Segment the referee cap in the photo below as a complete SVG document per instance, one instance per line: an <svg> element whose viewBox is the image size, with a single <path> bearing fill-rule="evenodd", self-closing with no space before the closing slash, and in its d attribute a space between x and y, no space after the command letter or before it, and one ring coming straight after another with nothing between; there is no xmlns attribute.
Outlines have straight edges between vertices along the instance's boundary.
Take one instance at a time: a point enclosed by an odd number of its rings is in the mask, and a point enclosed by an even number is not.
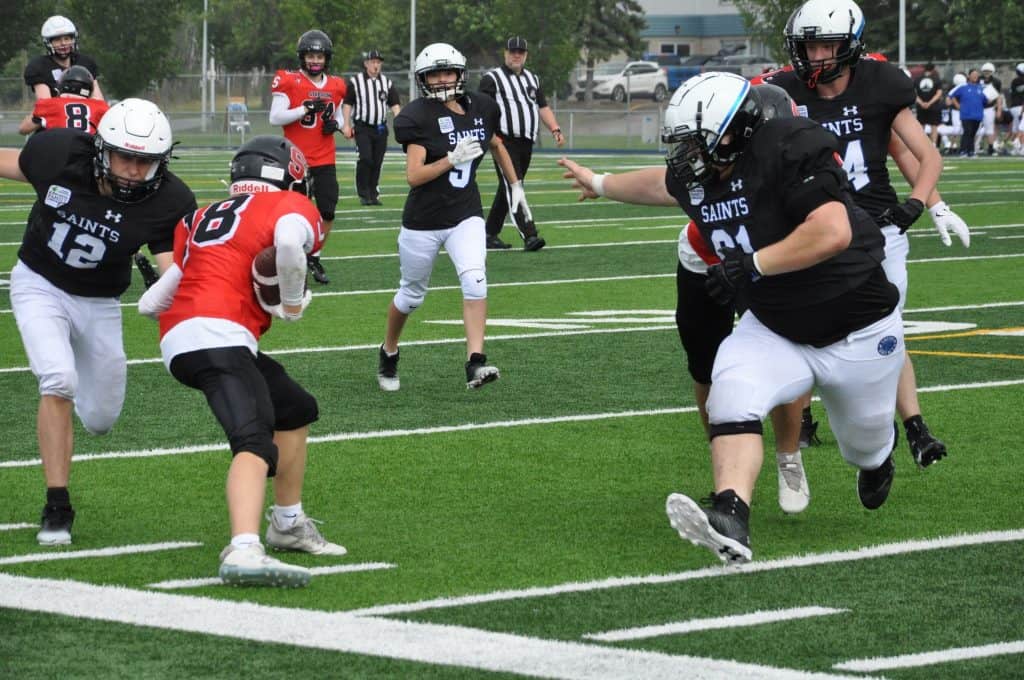
<svg viewBox="0 0 1024 680"><path fill-rule="evenodd" d="M506 47L507 51L527 51L528 49L526 40L519 36L515 36L508 39Z"/></svg>
<svg viewBox="0 0 1024 680"><path fill-rule="evenodd" d="M377 49L373 48L364 53L364 61L373 59L382 60L381 52Z"/></svg>

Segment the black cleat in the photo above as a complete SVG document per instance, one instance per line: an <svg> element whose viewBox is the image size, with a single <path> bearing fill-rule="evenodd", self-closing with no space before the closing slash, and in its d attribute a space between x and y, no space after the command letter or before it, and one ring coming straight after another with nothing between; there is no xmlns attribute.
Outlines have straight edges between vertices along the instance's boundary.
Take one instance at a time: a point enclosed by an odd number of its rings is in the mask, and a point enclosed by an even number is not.
<svg viewBox="0 0 1024 680"><path fill-rule="evenodd" d="M465 365L467 389L477 389L488 383L495 381L501 376L498 368L487 364L487 358L485 354L477 353L473 353Z"/></svg>
<svg viewBox="0 0 1024 680"><path fill-rule="evenodd" d="M537 235L529 236L525 239L524 250L528 252L533 252L538 251L546 245L546 241Z"/></svg>
<svg viewBox="0 0 1024 680"><path fill-rule="evenodd" d="M307 255L307 265L315 281L323 285L329 284L330 280L323 267L319 256Z"/></svg>
<svg viewBox="0 0 1024 680"><path fill-rule="evenodd" d="M919 468L925 468L936 462L947 455L947 450L944 443L931 434L927 426L919 415L909 419L904 423L910 451L915 462Z"/></svg>
<svg viewBox="0 0 1024 680"><path fill-rule="evenodd" d="M889 494L893 480L895 468L893 455L898 441L898 429L894 425L894 441L892 450L886 460L877 468L873 470L859 470L857 477L859 497L863 506L868 509L873 510L883 506Z"/></svg>
<svg viewBox="0 0 1024 680"><path fill-rule="evenodd" d="M802 413L801 428L799 439L799 449L820 445L822 440L816 435L819 425L818 421L813 420L813 417L809 406L804 408Z"/></svg>
<svg viewBox="0 0 1024 680"><path fill-rule="evenodd" d="M511 245L503 241L497 236L487 236L486 241L486 248L490 250L499 250L510 249Z"/></svg>
<svg viewBox="0 0 1024 680"><path fill-rule="evenodd" d="M398 375L397 366L399 359L399 351L389 357L382 344L379 349L378 378L378 383L381 389L385 391L398 391L400 388L400 380Z"/></svg>
<svg viewBox="0 0 1024 680"><path fill-rule="evenodd" d="M41 527L37 535L38 544L45 546L66 545L71 544L71 530L75 515L74 511L70 506L62 507L48 504L42 510Z"/></svg>
<svg viewBox="0 0 1024 680"><path fill-rule="evenodd" d="M707 508L703 509L689 497L677 493L669 494L666 503L666 511L671 525L683 539L711 550L724 564L738 564L748 562L753 558L749 540L749 508L731 489L718 494L713 494L701 501Z"/></svg>

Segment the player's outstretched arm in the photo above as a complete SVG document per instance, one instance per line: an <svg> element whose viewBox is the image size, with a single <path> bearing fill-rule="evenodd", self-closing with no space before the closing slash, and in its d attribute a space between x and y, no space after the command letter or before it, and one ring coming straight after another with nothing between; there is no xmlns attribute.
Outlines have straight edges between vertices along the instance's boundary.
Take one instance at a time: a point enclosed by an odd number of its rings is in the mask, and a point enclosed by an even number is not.
<svg viewBox="0 0 1024 680"><path fill-rule="evenodd" d="M674 197L668 193L665 183L666 167L652 167L619 174L598 174L568 158L564 157L557 162L565 169L562 177L572 180L572 187L580 191L579 201L601 197L625 203L671 207L679 205Z"/></svg>
<svg viewBox="0 0 1024 680"><path fill-rule="evenodd" d="M21 171L19 164L20 149L2 148L0 151L0 177L7 179L25 182L29 181Z"/></svg>

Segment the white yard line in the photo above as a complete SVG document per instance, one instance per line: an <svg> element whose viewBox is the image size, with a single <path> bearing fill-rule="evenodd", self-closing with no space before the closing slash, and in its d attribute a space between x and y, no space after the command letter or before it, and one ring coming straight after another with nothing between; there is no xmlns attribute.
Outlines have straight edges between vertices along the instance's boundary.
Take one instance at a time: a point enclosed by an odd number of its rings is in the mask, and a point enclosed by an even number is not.
<svg viewBox="0 0 1024 680"><path fill-rule="evenodd" d="M396 568L394 564L378 562L361 563L310 568L310 571L316 576L391 569ZM184 589L222 584L221 578L201 578L170 580L147 584L149 588L165 590Z"/></svg>
<svg viewBox="0 0 1024 680"><path fill-rule="evenodd" d="M891 670L934 665L1001 655L1024 654L1024 639L1016 641L990 644L972 647L964 647L895 656L853 660L834 665L833 668L860 672L869 672L879 670ZM1024 664L1023 660L1018 666L1019 671Z"/></svg>
<svg viewBox="0 0 1024 680"><path fill-rule="evenodd" d="M479 430L614 419L619 418L646 417L696 412L695 406L643 410L635 410L520 419L405 429L338 433L309 437L310 444L452 433ZM223 442L176 447L76 454L74 460L76 464L90 461L131 458L141 458L225 451L228 446ZM1024 385L1024 379L919 387L918 392L941 392L972 389L986 389ZM0 468L34 467L40 465L39 459L0 461Z"/></svg>
<svg viewBox="0 0 1024 680"><path fill-rule="evenodd" d="M191 542L164 542L160 543L129 545L98 549L78 550L58 550L50 549L46 552L12 556L0 558L0 565L34 563L85 558L104 557L109 557L197 547L201 547L203 543Z"/></svg>
<svg viewBox="0 0 1024 680"><path fill-rule="evenodd" d="M766 611L757 611L747 614L697 619L664 624L613 630L598 633L584 634L583 638L606 642L618 642L712 630L739 628L844 613L850 610L813 606Z"/></svg>
<svg viewBox="0 0 1024 680"><path fill-rule="evenodd" d="M349 611L350 615L367 616L384 616L471 605L619 588L679 582L828 564L842 563L928 551L987 544L1024 541L1024 529L1017 529L890 543L844 551L821 553L748 563L735 566L715 566L671 574L612 578L586 582L572 582L553 586L497 591L489 593L456 597L445 597L403 604L381 605Z"/></svg>
<svg viewBox="0 0 1024 680"><path fill-rule="evenodd" d="M14 523L12 524L0 524L0 531L8 531L24 529L36 529L40 525L28 523Z"/></svg>
<svg viewBox="0 0 1024 680"><path fill-rule="evenodd" d="M535 638L454 626L358 617L349 614L268 606L49 579L36 579L0 574L0 607L50 613L164 629L200 633L249 640L442 665L549 678L584 680L635 680L673 678L717 680L810 680L853 676L842 676L728 661Z"/></svg>

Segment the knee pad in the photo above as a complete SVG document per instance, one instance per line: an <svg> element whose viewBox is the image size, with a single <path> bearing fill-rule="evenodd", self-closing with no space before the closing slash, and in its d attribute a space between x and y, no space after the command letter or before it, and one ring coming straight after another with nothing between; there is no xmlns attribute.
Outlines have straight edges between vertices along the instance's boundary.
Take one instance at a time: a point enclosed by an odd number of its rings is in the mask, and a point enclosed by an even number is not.
<svg viewBox="0 0 1024 680"><path fill-rule="evenodd" d="M75 370L60 370L50 373L38 375L37 377L40 395L50 395L59 397L70 400L74 400L77 389L78 376Z"/></svg>
<svg viewBox="0 0 1024 680"><path fill-rule="evenodd" d="M295 390L281 403L275 403L275 430L294 430L308 425L319 419L318 404L315 398L304 390Z"/></svg>
<svg viewBox="0 0 1024 680"><path fill-rule="evenodd" d="M228 433L228 438L233 456L245 451L255 454L268 464L268 477L276 476L276 469L278 458L278 449L273 440L273 433L262 423L253 421L233 432Z"/></svg>
<svg viewBox="0 0 1024 680"><path fill-rule="evenodd" d="M398 310L404 314L410 314L423 304L427 290L422 286L418 284L403 284L396 293L393 299L393 303Z"/></svg>
<svg viewBox="0 0 1024 680"><path fill-rule="evenodd" d="M464 299L469 300L480 300L487 298L487 284L485 271L481 269L470 269L460 274L459 278Z"/></svg>

